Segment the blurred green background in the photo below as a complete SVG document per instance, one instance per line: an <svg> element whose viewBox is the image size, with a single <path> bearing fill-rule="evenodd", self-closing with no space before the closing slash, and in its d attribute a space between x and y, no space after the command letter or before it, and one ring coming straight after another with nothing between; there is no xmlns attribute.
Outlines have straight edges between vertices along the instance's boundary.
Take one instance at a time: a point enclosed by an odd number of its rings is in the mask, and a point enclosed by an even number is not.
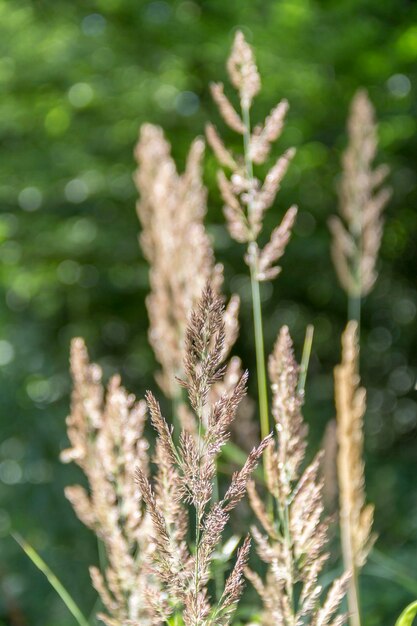
<svg viewBox="0 0 417 626"><path fill-rule="evenodd" d="M0 391L1 413L0 460L0 625L69 626L75 624L58 598L8 535L16 529L39 550L88 614L96 601L88 579L88 565L97 562L97 547L92 534L81 526L63 495L63 486L81 479L79 470L59 464L58 455L66 443L65 424L70 387L67 369L69 340L75 335L84 335L94 358L109 372L120 371L127 387L141 396L146 387L155 389L153 356L146 339L148 322L143 302L148 289L147 268L137 244L133 149L140 124L148 120L164 126L181 168L192 137L202 133L207 118L224 128L209 97L208 83L214 79L226 80L224 65L236 27L241 27L255 47L264 86L253 111L261 120L280 97L288 97L291 107L286 128L273 155L293 144L299 149L268 222L271 227L290 203L298 203L301 213L278 280L263 287L268 351L281 323L289 323L300 355L306 323L314 323L316 332L307 388L306 418L310 425L312 449L320 443L327 421L333 417L332 368L339 358L339 336L345 322L346 301L329 260L328 216L336 210L340 155L346 143L345 122L350 99L359 86L367 87L380 121L380 161L390 164L393 198L388 207L376 288L363 304L362 376L369 393L366 426L368 500L375 502L378 551L366 567L361 581L365 626L390 625L404 604L417 596L417 408L415 391L417 342L416 320L417 200L416 159L417 3L410 0L241 0L172 1L114 0L0 0ZM206 159L206 181L209 187L208 229L213 236L217 259L225 264L228 289L242 296L241 324L244 329L236 350L254 372L254 356L248 282L240 245L231 244L225 230L215 180L216 163L209 152ZM239 139L224 131L230 144Z"/></svg>

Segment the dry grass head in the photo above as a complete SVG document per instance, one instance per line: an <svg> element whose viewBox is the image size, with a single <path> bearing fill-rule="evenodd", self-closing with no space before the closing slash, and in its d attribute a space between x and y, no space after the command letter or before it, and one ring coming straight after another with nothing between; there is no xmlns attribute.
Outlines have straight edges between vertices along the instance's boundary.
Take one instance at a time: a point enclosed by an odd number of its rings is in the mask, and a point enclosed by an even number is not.
<svg viewBox="0 0 417 626"><path fill-rule="evenodd" d="M333 237L331 252L339 280L345 291L350 295L357 297L365 296L370 292L377 278L376 265L383 232L383 211L391 194L389 189L381 186L389 171L386 165L374 167L373 163L377 152L378 142L374 110L365 90L359 90L353 98L348 123L349 144L343 156L343 168L339 196L339 209L340 217L334 216L328 221Z"/></svg>
<svg viewBox="0 0 417 626"><path fill-rule="evenodd" d="M234 154L228 150L213 124L208 124L206 128L207 139L219 162L225 169L231 171L230 178L221 170L218 175L218 183L224 203L224 212L230 234L237 241L248 244L248 253L246 257L248 264L256 268L256 276L258 280L268 280L274 278L281 269L276 263L283 255L291 234L297 211L295 205L287 211L280 225L275 228L268 243L261 252L255 243L262 229L265 212L272 206L289 165L295 154L295 149L289 149L279 158L269 171L263 183L253 175L253 164L262 164L268 158L271 146L280 136L288 106L287 101L283 100L272 110L263 123L251 130L249 112L254 98L261 89L260 77L253 52L241 32L237 32L227 64L227 68L230 80L238 93L241 112L237 111L226 95L223 83L215 83L211 85L212 96L224 121L230 128L244 137L244 156Z"/></svg>
<svg viewBox="0 0 417 626"><path fill-rule="evenodd" d="M335 369L335 393L337 424L337 435L339 448L337 457L342 540L353 567L361 568L366 561L369 552L376 538L372 533L374 506L366 503L363 452L363 420L366 408L366 395L365 390L360 384L358 365L359 355L358 330L356 322L349 322L342 336L342 362Z"/></svg>
<svg viewBox="0 0 417 626"><path fill-rule="evenodd" d="M266 626L292 626L303 623L324 625L344 622L345 617L336 615L346 590L350 574L345 574L334 582L321 605L322 588L318 579L328 556L325 550L327 539L328 522L323 517L324 509L322 491L322 482L319 477L321 454L317 455L302 473L301 468L305 456L307 429L301 413L303 398L298 389L299 367L295 359L292 341L287 327L282 327L269 362L269 369L273 398L273 414L276 425L277 441L269 445L265 455L267 486L275 508L266 507L256 491L254 483L249 484L250 502L263 531L256 527L252 530L258 555L268 565L265 581L251 570L247 570L247 575L260 595L263 602L262 624ZM299 595L295 590L297 586L301 588Z"/></svg>
<svg viewBox="0 0 417 626"><path fill-rule="evenodd" d="M67 487L65 493L80 520L87 526L92 529L103 543L107 558L107 565L104 572L93 566L90 571L93 583L108 613L100 615L100 619L110 626L124 626L130 620L150 625L151 616L145 605L143 589L148 580L146 557L149 547L148 536L150 524L149 516L141 511L141 494L134 477L134 467L139 464L144 474L148 472L148 444L143 432L146 414L146 404L138 401L121 386L119 377L115 376L110 380L106 393L102 384L102 373L100 367L89 362L87 350L83 340L76 337L71 345L71 369L74 385L72 395L71 412L67 419L68 436L72 447L62 452L61 459L65 462L74 461L81 467L88 481L88 491L79 485Z"/></svg>
<svg viewBox="0 0 417 626"><path fill-rule="evenodd" d="M180 612L186 626L229 624L243 588L243 572L249 553L249 539L245 540L230 576L226 581L223 593L217 604L211 603L208 586L214 550L220 541L231 512L245 495L248 481L269 441L265 440L251 451L242 469L234 474L226 492L220 501L213 500L213 483L216 473L216 459L230 436L230 426L235 417L238 406L246 391L247 373L243 374L231 390L226 390L214 404L210 404L211 388L222 380L226 369L224 364L225 314L223 302L208 285L190 316L186 331L184 367L185 377L181 382L186 391L198 425L198 432L194 435L185 429L179 434L178 445L174 441L172 429L162 415L159 405L151 393L146 394L152 423L157 433L158 467L154 488L141 466L137 470L137 481L153 525L151 538L154 548L151 554L151 567L160 589L160 602L153 594L153 607L162 620L167 620L173 614ZM195 510L195 547L186 540L190 530L187 513L189 505ZM208 415L207 423L203 423L204 414Z"/></svg>
<svg viewBox="0 0 417 626"><path fill-rule="evenodd" d="M178 174L171 153L171 148L161 128L146 123L141 128L135 154L139 166L135 174L135 182L140 193L137 210L142 226L140 241L143 252L150 265L150 276L151 292L146 300L150 322L149 341L162 368L158 376L158 381L165 394L171 398L179 394L175 377L182 374L184 340L188 314L199 298L207 281L211 281L215 290L219 293L223 278L222 267L215 264L211 242L204 228L207 192L202 181L202 160L204 153L204 143L200 138L194 141L189 152L184 173ZM237 337L239 301L234 295L229 303L225 333L225 349L230 349Z"/></svg>

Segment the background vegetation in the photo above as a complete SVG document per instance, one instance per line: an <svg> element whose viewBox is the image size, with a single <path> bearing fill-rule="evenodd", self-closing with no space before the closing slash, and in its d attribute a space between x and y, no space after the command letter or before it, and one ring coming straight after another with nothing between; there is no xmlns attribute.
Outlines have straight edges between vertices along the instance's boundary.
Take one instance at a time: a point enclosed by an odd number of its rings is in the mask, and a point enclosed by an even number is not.
<svg viewBox="0 0 417 626"><path fill-rule="evenodd" d="M417 5L409 0L202 0L198 1L90 0L0 0L0 362L1 432L0 455L0 625L71 626L73 621L48 585L9 537L11 529L19 531L37 548L88 614L95 602L86 567L98 559L94 536L80 525L63 494L63 486L81 478L76 468L60 465L57 454L65 445L65 417L69 404L68 349L70 337L81 334L107 374L119 370L127 387L139 395L153 383L155 363L146 339L148 323L143 303L148 287L147 268L137 244L136 193L132 182L133 148L141 122L160 123L166 130L178 163L182 165L189 144L208 118L218 119L208 91L209 81L225 77L224 63L237 25L254 45L265 86L254 108L261 119L280 97L287 97L292 108L278 150L295 144L299 151L285 180L278 212L296 201L301 211L293 240L284 259L282 278L263 287L268 351L280 324L289 323L300 355L306 323L314 323L316 332L307 388L306 415L315 444L321 440L326 422L333 416L332 367L339 359L339 337L346 318L346 302L329 259L330 238L325 221L336 209L340 155L345 145L345 120L350 99L359 86L367 87L380 121L380 161L390 164L393 197L387 210L378 284L363 306L362 378L369 394L366 427L368 500L376 504L377 549L363 573L362 590L365 626L391 624L403 604L417 596L417 408L415 392L417 342L416 319L417 154L416 111ZM208 224L218 259L226 265L227 287L242 296L240 353L250 370L255 372L248 281L238 245L231 244L223 224L220 199L215 187L215 160L208 152L206 163L209 204Z"/></svg>

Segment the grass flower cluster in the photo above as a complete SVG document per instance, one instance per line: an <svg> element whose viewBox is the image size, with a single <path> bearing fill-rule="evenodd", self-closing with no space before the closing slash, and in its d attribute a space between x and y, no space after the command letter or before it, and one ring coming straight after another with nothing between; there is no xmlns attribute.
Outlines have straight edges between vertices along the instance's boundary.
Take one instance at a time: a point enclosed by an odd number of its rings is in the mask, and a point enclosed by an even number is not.
<svg viewBox="0 0 417 626"><path fill-rule="evenodd" d="M123 389L116 375L104 391L100 367L90 364L83 340L73 340L71 362L74 385L71 413L67 420L70 448L62 453L62 461L78 463L87 478L89 488L67 487L66 494L81 521L94 531L106 550L105 568L91 567L91 578L104 606L97 617L108 626L139 626L169 624L192 626L227 626L235 616L247 578L260 598L249 620L267 626L340 626L349 620L352 626L360 625L358 575L373 544L373 507L366 503L363 454L363 422L366 406L359 376L359 299L370 291L376 279L376 261L382 233L382 211L390 192L379 189L388 170L372 166L378 142L372 108L365 92L359 92L353 101L349 127L350 143L343 160L340 216L330 219L335 269L350 300L348 323L342 339L341 363L335 370L336 431L328 431L337 460L343 566L324 589L323 574L328 558L328 530L333 521L325 517L323 452L306 462L308 430L302 415L309 346L299 367L288 327L277 329L277 339L268 363L265 354L259 282L276 279L298 213L295 205L286 211L263 247L259 243L266 211L272 206L296 151L290 147L275 162L261 182L254 169L266 162L283 129L288 106L286 99L278 103L262 123L252 126L251 107L262 85L252 48L238 31L227 64L229 79L237 95L237 108L221 83L212 83L211 92L225 125L242 137L241 155L229 151L214 124L207 123L206 138L219 162L218 184L224 203L224 215L232 239L245 245L244 255L251 278L258 390L259 443L246 455L225 488L219 467L222 458L229 458L231 430L245 396L248 374L237 357L229 357L239 332L239 299L233 295L227 305L222 295L223 269L215 260L211 242L204 225L208 196L202 180L204 142L197 138L191 146L183 175L178 173L162 130L148 123L142 127L135 153L138 164L135 180L140 195L137 210L142 227L140 243L150 266L150 292L147 302L150 325L149 340L162 370L156 376L161 389L172 405L172 419L166 419L155 396L149 390L139 402ZM216 561L231 519L247 494L254 515L226 576ZM149 419L157 436L145 435L145 420ZM264 472L254 472L260 462Z"/></svg>

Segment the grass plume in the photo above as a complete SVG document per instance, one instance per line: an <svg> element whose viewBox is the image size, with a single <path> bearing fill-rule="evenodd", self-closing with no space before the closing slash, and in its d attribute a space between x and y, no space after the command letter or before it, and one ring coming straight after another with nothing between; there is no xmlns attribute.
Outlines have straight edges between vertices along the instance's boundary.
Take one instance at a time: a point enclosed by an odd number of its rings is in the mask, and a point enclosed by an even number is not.
<svg viewBox="0 0 417 626"><path fill-rule="evenodd" d="M349 143L342 160L343 168L342 177L339 193L339 216L332 216L329 221L329 227L333 236L331 251L334 264L339 280L349 299L349 319L360 321L360 308L361 298L367 295L372 289L377 277L376 265L383 232L383 211L392 192L386 187L381 187L389 171L386 165L374 167L373 162L377 153L378 143L374 109L365 90L359 90L355 95L352 102L348 124Z"/></svg>
<svg viewBox="0 0 417 626"><path fill-rule="evenodd" d="M227 391L212 405L208 407L211 387L222 379L226 370L223 362L225 329L223 304L208 285L191 315L186 332L184 368L185 376L181 383L187 391L189 401L199 425L197 436L184 429L180 434L178 446L174 442L172 430L163 416L155 398L148 393L148 404L152 423L157 433L158 467L154 487L141 467L137 468L137 481L152 522L152 538L153 548L150 553L151 568L160 589L159 597L154 592L152 599L154 612L163 621L180 614L186 626L193 626L229 624L243 589L243 571L248 558L250 542L247 537L239 551L235 565L226 582L219 601L213 605L210 599L208 588L214 552L220 541L231 512L245 495L248 481L271 438L267 438L251 451L243 467L233 475L231 482L224 495L219 501L212 501L213 483L216 473L216 459L231 434L229 428L235 416L237 408L246 391L247 373L243 374L231 392ZM195 526L193 543L187 540L192 528L188 515L189 504L194 511ZM208 409L207 426L203 424L204 409Z"/></svg>
<svg viewBox="0 0 417 626"><path fill-rule="evenodd" d="M168 398L178 397L179 389L175 378L182 375L184 340L188 314L199 298L208 280L219 294L223 280L223 267L215 262L211 243L204 226L207 192L202 180L202 161L204 153L204 142L197 138L192 144L188 154L184 174L178 174L171 152L171 148L160 127L149 124L143 124L135 151L138 167L134 177L140 196L137 206L137 211L142 227L140 238L141 248L150 265L150 277L151 291L146 301L150 322L149 341L162 368L157 380ZM224 350L229 350L236 339L238 332L239 299L234 295L227 306Z"/></svg>
<svg viewBox="0 0 417 626"><path fill-rule="evenodd" d="M262 164L268 158L271 146L280 136L289 104L284 100L277 105L263 123L251 129L250 111L254 97L260 92L261 82L253 51L239 30L235 37L230 55L227 61L227 68L230 80L238 95L240 107L239 113L226 95L222 83L213 83L211 89L213 98L225 123L233 130L242 135L243 143L243 155L234 155L228 150L213 124L208 124L206 130L207 139L219 162L226 170L230 170L229 177L221 169L218 174L218 183L224 203L224 213L231 237L247 246L245 258L250 269L255 338L261 435L266 436L269 430L268 398L261 304L259 282L275 278L281 270L277 263L284 253L290 237L297 211L295 206L288 209L281 222L272 232L269 242L261 249L258 243L258 237L262 230L265 212L271 207L279 190L281 182L295 153L293 149L286 151L270 169L263 183L254 176L254 164Z"/></svg>
<svg viewBox="0 0 417 626"><path fill-rule="evenodd" d="M366 394L364 388L360 387L358 368L359 349L357 323L350 320L342 336L342 362L335 369L335 391L337 426L338 452L337 458L340 508L340 523L343 555L345 566L352 574L348 594L350 618L352 626L360 626L360 610L358 586L358 575L365 562L375 540L372 530L374 506L366 503L363 452L363 419L366 408Z"/></svg>
<svg viewBox="0 0 417 626"><path fill-rule="evenodd" d="M130 620L139 620L144 624L149 623L150 616L144 604L143 588L148 578L144 558L149 548L148 536L150 517L141 511L141 494L134 477L134 469L138 464L144 473L148 472L148 444L143 432L146 414L145 401L136 402L134 396L124 390L117 375L110 380L106 393L102 384L102 373L99 365L90 364L86 347L82 339L75 338L71 347L71 368L74 386L72 394L71 412L67 419L67 429L71 446L60 454L63 462L76 462L83 471L88 481L88 490L78 485L67 487L65 493L80 520L95 533L104 545L107 563L104 573L97 567L90 568L93 585L97 591L108 613L100 615L100 619L108 626L124 626Z"/></svg>
<svg viewBox="0 0 417 626"><path fill-rule="evenodd" d="M279 333L274 349L269 361L269 374L271 382L273 399L272 413L275 420L277 441L270 444L265 454L267 489L273 501L273 508L267 509L259 496L253 482L249 485L250 502L262 529L255 526L252 531L259 557L267 566L267 573L264 581L252 569L247 569L247 575L262 599L263 609L261 621L264 626L295 626L302 623L318 626L344 623L346 616L336 615L344 595L349 578L348 572L334 581L324 600L320 603L322 592L319 576L328 557L325 551L327 536L328 522L323 516L324 509L322 491L322 483L319 478L320 454L301 472L301 467L305 457L307 429L302 416L303 393L298 391L299 367L294 358L293 347L288 328L284 326Z"/></svg>

